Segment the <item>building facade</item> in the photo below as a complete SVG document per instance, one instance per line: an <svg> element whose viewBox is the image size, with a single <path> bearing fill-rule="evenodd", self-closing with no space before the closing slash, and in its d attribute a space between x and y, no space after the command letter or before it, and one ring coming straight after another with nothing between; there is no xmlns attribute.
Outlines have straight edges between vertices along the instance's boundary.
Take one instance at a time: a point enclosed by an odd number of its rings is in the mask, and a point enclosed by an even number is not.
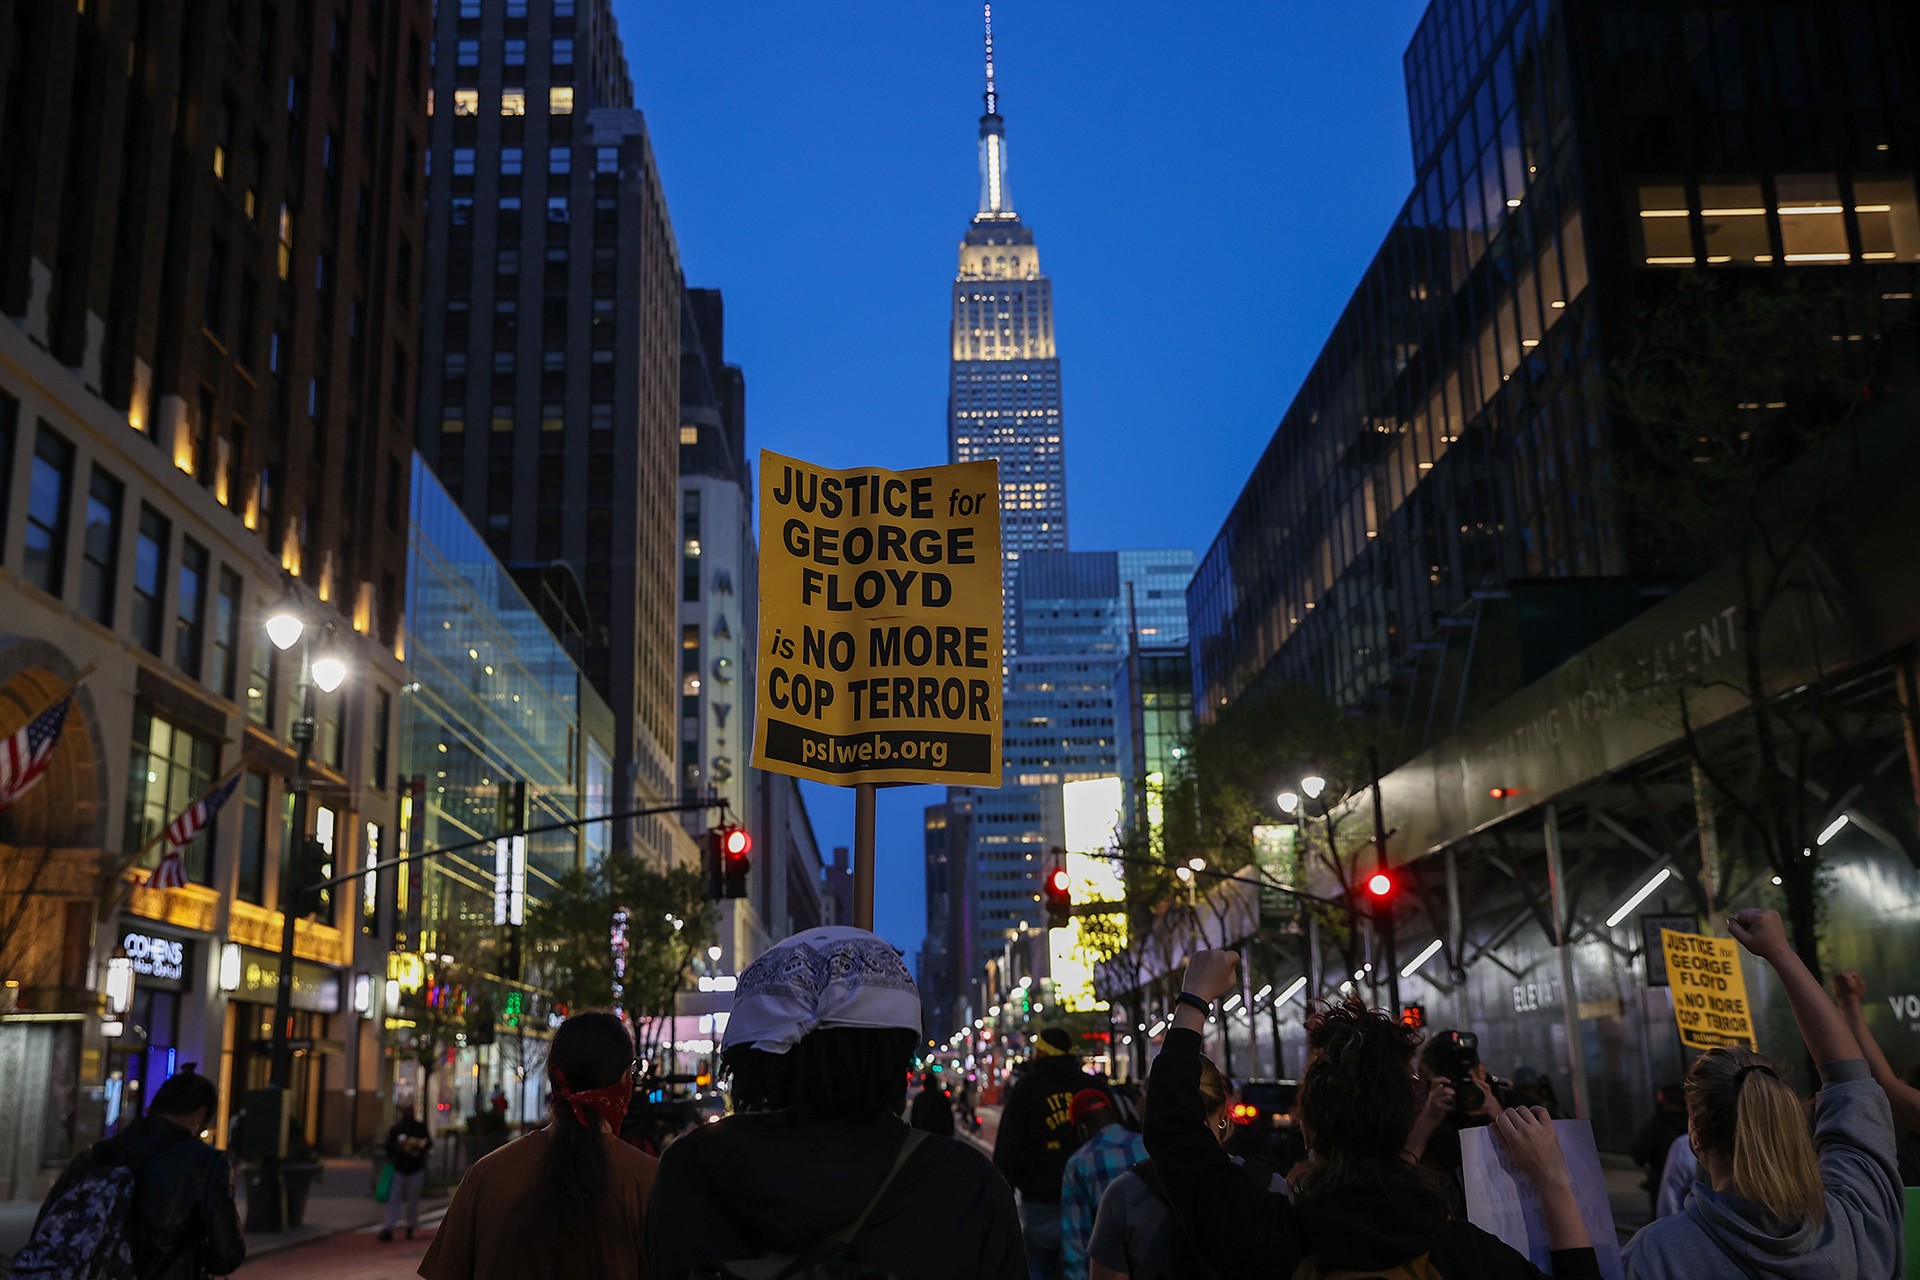
<svg viewBox="0 0 1920 1280"><path fill-rule="evenodd" d="M10 734L80 680L46 777L0 816L0 965L7 977L0 1008L0 1199L35 1195L73 1152L137 1115L164 1077L191 1064L221 1085L220 1135L235 1098L267 1081L266 1040L279 962L281 861L294 841L286 803L300 648L280 654L263 635L266 616L289 607L304 615L310 652L330 648L350 672L337 693L317 693L311 830L339 869L386 845L397 817L394 761L420 272L429 6L422 0L381 5L203 6L159 1L136 6L9 6L0 67L0 519L0 732ZM387 942L354 893L331 892L306 905L294 948L294 1133L337 1150L373 1135L386 1073L366 993ZM148 888L160 828L229 776L232 798L186 851L184 888ZM114 951L130 957L135 987L126 1014L108 1019L100 991Z"/></svg>
<svg viewBox="0 0 1920 1280"><path fill-rule="evenodd" d="M614 803L623 812L676 798L678 644L676 531L681 277L665 201L609 0L529 5L520 0L463 0L438 6L433 37L434 87L430 166L433 194L424 329L419 448L499 558L517 569L564 564L579 581L586 672L614 710L617 727ZM613 843L662 859L694 856L680 823L662 816L617 825Z"/></svg>
<svg viewBox="0 0 1920 1280"><path fill-rule="evenodd" d="M1008 187L1005 121L998 111L990 11L986 39L986 108L979 125L980 202L960 245L950 328L949 455L951 463L998 459L1006 608L1005 654L1019 652L1015 582L1022 557L1033 551L1066 549L1067 527L1060 362L1055 348L1050 279L1042 273L1034 235L1015 212Z"/></svg>

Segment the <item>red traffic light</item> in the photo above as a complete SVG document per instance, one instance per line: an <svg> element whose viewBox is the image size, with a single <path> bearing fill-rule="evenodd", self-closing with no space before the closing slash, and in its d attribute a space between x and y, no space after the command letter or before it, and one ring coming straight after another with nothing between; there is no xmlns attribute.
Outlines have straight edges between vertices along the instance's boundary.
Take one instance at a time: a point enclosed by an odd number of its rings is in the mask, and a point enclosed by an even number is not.
<svg viewBox="0 0 1920 1280"><path fill-rule="evenodd" d="M1059 868L1050 873L1049 880L1049 887L1055 894L1065 894L1069 892L1070 886L1069 876L1065 868Z"/></svg>
<svg viewBox="0 0 1920 1280"><path fill-rule="evenodd" d="M739 857L748 853L752 845L751 836L743 829L736 827L729 829L724 833L722 845L723 851L730 857Z"/></svg>
<svg viewBox="0 0 1920 1280"><path fill-rule="evenodd" d="M1516 789L1505 787L1494 787L1489 789L1489 797L1495 799L1504 799L1513 797L1517 794Z"/></svg>
<svg viewBox="0 0 1920 1280"><path fill-rule="evenodd" d="M1392 892L1394 886L1391 876L1384 872L1376 872L1366 880L1366 886L1368 893L1377 898L1384 898Z"/></svg>

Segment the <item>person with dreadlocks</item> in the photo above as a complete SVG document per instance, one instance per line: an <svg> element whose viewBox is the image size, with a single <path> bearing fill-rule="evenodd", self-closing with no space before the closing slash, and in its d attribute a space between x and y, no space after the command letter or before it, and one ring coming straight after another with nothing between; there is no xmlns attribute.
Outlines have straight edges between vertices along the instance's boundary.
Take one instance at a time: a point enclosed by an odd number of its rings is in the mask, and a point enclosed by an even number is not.
<svg viewBox="0 0 1920 1280"><path fill-rule="evenodd" d="M1414 1064L1420 1033L1354 998L1315 1008L1307 1020L1309 1058L1296 1107L1310 1150L1308 1169L1296 1179L1292 1200L1256 1186L1230 1159L1208 1128L1199 1090L1202 1036L1216 999L1237 988L1237 952L1204 950L1189 962L1173 1025L1150 1074L1144 1137L1150 1157L1176 1219L1202 1260L1224 1280L1314 1279L1335 1275L1419 1277L1447 1280L1528 1280L1541 1274L1527 1258L1482 1229L1448 1215L1444 1181L1416 1164L1406 1149L1416 1116ZM1514 1166L1527 1176L1539 1195L1555 1280L1598 1280L1599 1270L1550 1118L1543 1108L1515 1106L1495 1120L1492 1130Z"/></svg>
<svg viewBox="0 0 1920 1280"><path fill-rule="evenodd" d="M911 1129L901 1120L913 1055L921 1037L922 1007L912 979L893 946L866 930L836 926L805 931L775 945L740 973L724 1038L723 1065L731 1077L733 1114L686 1135L665 1151L647 1226L649 1280L765 1273L785 1260L844 1258L910 1280L1024 1280L1027 1268L1011 1191L984 1154L966 1142Z"/></svg>
<svg viewBox="0 0 1920 1280"><path fill-rule="evenodd" d="M577 1277L642 1276L643 1224L658 1162L618 1138L631 1096L635 1046L626 1025L613 1013L593 1011L567 1017L552 1039L546 1069L551 1092L550 1123L478 1160L464 1177L418 1271L429 1280L571 1280Z"/></svg>

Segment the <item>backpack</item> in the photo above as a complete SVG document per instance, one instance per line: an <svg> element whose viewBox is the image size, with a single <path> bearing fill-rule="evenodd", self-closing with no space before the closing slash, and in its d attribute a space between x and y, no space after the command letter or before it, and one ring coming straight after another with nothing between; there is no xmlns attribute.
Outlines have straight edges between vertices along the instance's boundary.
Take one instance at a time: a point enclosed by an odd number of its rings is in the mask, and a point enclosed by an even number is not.
<svg viewBox="0 0 1920 1280"><path fill-rule="evenodd" d="M849 1259L845 1253L919 1145L929 1136L925 1131L910 1128L894 1163L869 1202L853 1222L828 1236L802 1255L764 1255L721 1263L714 1275L720 1280L906 1280L874 1266Z"/></svg>
<svg viewBox="0 0 1920 1280"><path fill-rule="evenodd" d="M90 1153L94 1163L46 1208L30 1240L12 1260L12 1275L16 1280L43 1277L47 1280L138 1280L128 1233L138 1175L147 1163L173 1144L167 1142L136 1165L105 1163L101 1144Z"/></svg>

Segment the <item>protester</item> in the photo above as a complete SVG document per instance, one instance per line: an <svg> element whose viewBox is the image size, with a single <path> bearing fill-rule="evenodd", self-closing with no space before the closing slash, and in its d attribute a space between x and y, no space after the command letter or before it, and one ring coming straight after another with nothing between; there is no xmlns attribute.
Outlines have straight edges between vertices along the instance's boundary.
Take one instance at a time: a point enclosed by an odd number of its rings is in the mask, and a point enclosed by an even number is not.
<svg viewBox="0 0 1920 1280"><path fill-rule="evenodd" d="M1655 1090L1655 1111L1636 1133L1629 1150L1632 1160L1643 1169L1642 1187L1647 1190L1655 1216L1659 1217L1659 1198L1665 1171L1670 1163L1669 1153L1676 1139L1684 1137L1688 1129L1684 1094L1680 1084L1666 1083Z"/></svg>
<svg viewBox="0 0 1920 1280"><path fill-rule="evenodd" d="M1090 1280L1171 1280L1176 1254L1185 1262L1194 1253L1191 1245L1177 1237L1160 1184L1150 1159L1139 1161L1113 1181L1101 1198L1088 1249ZM1200 1059L1198 1090L1208 1129L1225 1147L1234 1127L1227 1111L1231 1097L1227 1080L1204 1054ZM1245 1165L1255 1185L1285 1193L1285 1181L1263 1164Z"/></svg>
<svg viewBox="0 0 1920 1280"><path fill-rule="evenodd" d="M1848 970L1834 974L1832 982L1837 1004L1850 1030L1858 1042L1876 1083L1880 1084L1888 1099L1895 1123L1900 1180L1906 1186L1920 1186L1920 1066L1916 1066L1904 1080L1896 1074L1865 1022L1863 1004L1866 994L1866 985L1859 972Z"/></svg>
<svg viewBox="0 0 1920 1280"><path fill-rule="evenodd" d="M1471 1031L1442 1030L1424 1043L1419 1056L1430 1100L1437 1089L1446 1106L1421 1110L1408 1150L1428 1167L1444 1175L1449 1182L1448 1205L1455 1217L1465 1215L1461 1130L1493 1124L1505 1109L1528 1102L1503 1082L1490 1075L1479 1056L1477 1038Z"/></svg>
<svg viewBox="0 0 1920 1280"><path fill-rule="evenodd" d="M955 1109L958 1116L964 1120L970 1131L976 1130L981 1126L977 1112L978 1098L978 1084L974 1072L967 1072L954 1099Z"/></svg>
<svg viewBox="0 0 1920 1280"><path fill-rule="evenodd" d="M1653 1220L1671 1216L1682 1211L1698 1175L1698 1163L1691 1147L1689 1134L1683 1133L1670 1143L1660 1181L1657 1188L1653 1210Z"/></svg>
<svg viewBox="0 0 1920 1280"><path fill-rule="evenodd" d="M500 1083L496 1081L489 1099L490 1109L495 1113L504 1117L509 1109L509 1100Z"/></svg>
<svg viewBox="0 0 1920 1280"><path fill-rule="evenodd" d="M1017 1078L1005 1100L992 1160L1020 1194L1020 1212L1032 1280L1059 1280L1062 1254L1061 1186L1066 1164L1078 1145L1071 1118L1071 1098L1082 1089L1099 1086L1100 1080L1083 1071L1069 1034L1059 1027L1044 1029L1033 1042L1034 1058L1027 1070Z"/></svg>
<svg viewBox="0 0 1920 1280"><path fill-rule="evenodd" d="M921 1005L911 977L894 948L869 931L837 926L809 930L778 943L740 973L725 1034L723 1064L731 1076L733 1115L689 1133L665 1152L648 1223L649 1280L678 1280L718 1274L724 1264L744 1264L756 1274L779 1274L777 1259L838 1252L903 1280L1021 1280L1027 1270L1011 1191L978 1148L954 1138L929 1136L901 1122L910 1062L921 1037Z"/></svg>
<svg viewBox="0 0 1920 1280"><path fill-rule="evenodd" d="M480 1158L464 1177L418 1272L429 1280L539 1280L640 1275L644 1256L643 1225L658 1162L617 1138L632 1096L633 1041L624 1023L611 1012L573 1014L557 1029L548 1052L546 1075L550 1090L549 1124Z"/></svg>
<svg viewBox="0 0 1920 1280"><path fill-rule="evenodd" d="M189 1069L166 1079L151 1097L146 1115L74 1158L44 1201L28 1244L14 1257L12 1275L20 1280L65 1280L70 1276L100 1274L94 1268L124 1247L138 1280L198 1280L235 1271L246 1258L246 1246L233 1194L232 1167L226 1156L197 1137L218 1107L218 1092L212 1081ZM132 1171L131 1197L124 1217L114 1212L113 1169Z"/></svg>
<svg viewBox="0 0 1920 1280"><path fill-rule="evenodd" d="M1062 1179L1062 1265L1065 1280L1087 1280L1089 1273L1089 1246L1101 1200L1110 1183L1147 1157L1141 1136L1123 1124L1111 1098L1099 1089L1087 1088L1074 1095L1070 1105L1070 1117L1081 1145L1068 1162Z"/></svg>
<svg viewBox="0 0 1920 1280"><path fill-rule="evenodd" d="M954 1136L955 1129L952 1102L939 1077L929 1071L923 1075L920 1088L913 1101L911 1112L911 1124L913 1128L939 1136Z"/></svg>
<svg viewBox="0 0 1920 1280"><path fill-rule="evenodd" d="M411 1241L418 1225L420 1195L425 1174L427 1154L433 1144L428 1128L418 1119L410 1103L401 1106L385 1140L385 1152L393 1172L389 1190L385 1224L378 1237L381 1242L391 1242L403 1200L407 1208L406 1236Z"/></svg>
<svg viewBox="0 0 1920 1280"><path fill-rule="evenodd" d="M1771 1061L1742 1047L1713 1049L1698 1058L1685 1079L1690 1135L1702 1171L1682 1212L1647 1225L1624 1249L1627 1275L1638 1280L1664 1280L1711 1275L1790 1278L1840 1276L1879 1280L1896 1275L1902 1248L1903 1197L1897 1179L1891 1109L1846 1021L1789 944L1777 912L1749 908L1727 921L1728 932L1775 971L1823 1085L1815 1103L1812 1136L1800 1100Z"/></svg>
<svg viewBox="0 0 1920 1280"><path fill-rule="evenodd" d="M1453 1280L1539 1276L1529 1260L1483 1230L1448 1216L1433 1174L1417 1167L1404 1153L1417 1114L1412 1064L1420 1033L1354 998L1313 1010L1307 1021L1309 1059L1297 1104L1312 1156L1291 1200L1260 1189L1235 1167L1208 1126L1198 1091L1201 1039L1215 1000L1236 988L1237 953L1205 950L1190 960L1175 1017L1151 1073L1146 1121L1146 1145L1180 1226L1208 1266L1226 1280L1321 1277L1343 1269L1371 1276L1392 1270ZM1551 1122L1542 1108L1511 1107L1493 1121L1494 1132L1513 1166L1528 1177L1539 1196L1555 1278L1593 1280L1600 1274Z"/></svg>

